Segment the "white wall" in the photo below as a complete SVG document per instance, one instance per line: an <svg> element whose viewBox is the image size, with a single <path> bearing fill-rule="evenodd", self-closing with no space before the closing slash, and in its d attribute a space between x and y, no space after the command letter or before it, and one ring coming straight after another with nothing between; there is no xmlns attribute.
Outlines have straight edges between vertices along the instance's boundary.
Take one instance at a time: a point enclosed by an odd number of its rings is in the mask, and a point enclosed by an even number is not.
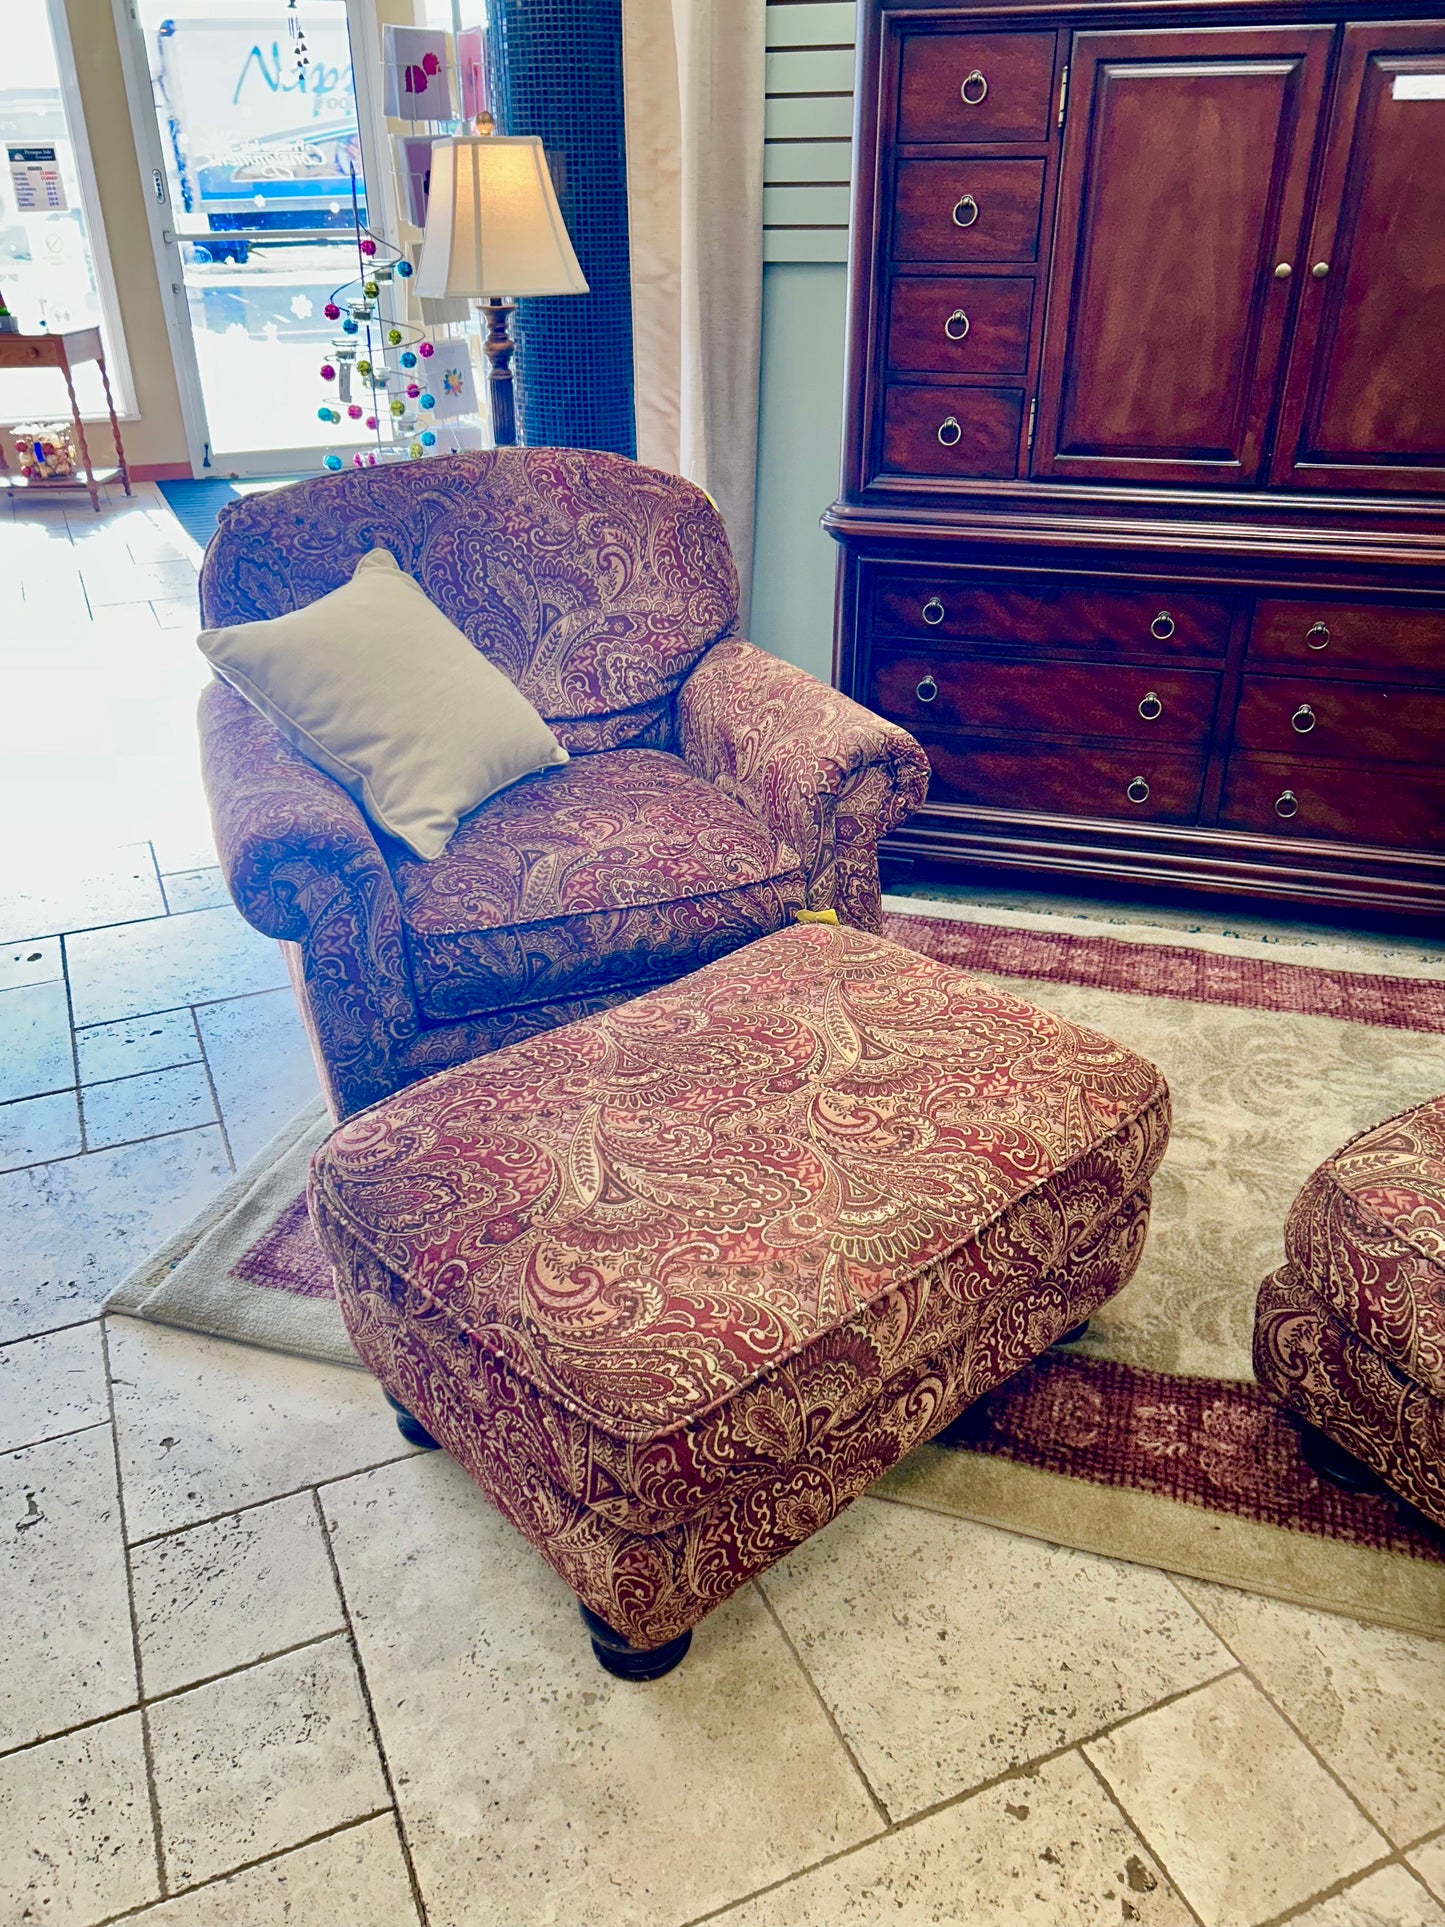
<svg viewBox="0 0 1445 1927"><path fill-rule="evenodd" d="M767 143L765 152L763 328L757 511L751 627L753 641L830 681L836 548L817 523L837 494L841 449L847 241L855 19L854 0L768 0Z"/></svg>

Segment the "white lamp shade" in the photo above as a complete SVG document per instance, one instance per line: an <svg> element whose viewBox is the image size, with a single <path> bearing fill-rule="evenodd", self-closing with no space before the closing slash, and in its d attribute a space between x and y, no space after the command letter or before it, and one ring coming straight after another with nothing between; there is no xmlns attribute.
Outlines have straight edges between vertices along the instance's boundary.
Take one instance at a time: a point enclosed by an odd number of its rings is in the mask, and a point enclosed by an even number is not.
<svg viewBox="0 0 1445 1927"><path fill-rule="evenodd" d="M464 296L475 298L578 294L590 292L563 221L541 140L535 136L506 137L491 135L439 140L433 144L427 221L415 285L418 295L434 299Z"/></svg>

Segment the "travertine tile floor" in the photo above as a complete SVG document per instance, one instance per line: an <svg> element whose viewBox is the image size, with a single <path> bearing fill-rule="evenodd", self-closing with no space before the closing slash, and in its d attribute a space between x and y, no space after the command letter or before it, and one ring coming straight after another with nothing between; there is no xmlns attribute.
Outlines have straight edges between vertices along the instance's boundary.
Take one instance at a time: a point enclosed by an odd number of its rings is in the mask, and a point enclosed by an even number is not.
<svg viewBox="0 0 1445 1927"><path fill-rule="evenodd" d="M366 1377L95 1315L109 1285L202 1201L315 1087L277 956L229 909L210 850L192 751L194 556L154 494L96 518L47 506L0 513L0 828L0 1210L0 1923L89 1926L126 1917L165 1927L678 1927L707 1918L743 1927L1028 1923L1032 1926L1445 1927L1445 1646L1042 1545L909 1505L867 1499L700 1629L685 1666L651 1688L615 1684L592 1663L566 1591L443 1457L408 1453Z"/></svg>

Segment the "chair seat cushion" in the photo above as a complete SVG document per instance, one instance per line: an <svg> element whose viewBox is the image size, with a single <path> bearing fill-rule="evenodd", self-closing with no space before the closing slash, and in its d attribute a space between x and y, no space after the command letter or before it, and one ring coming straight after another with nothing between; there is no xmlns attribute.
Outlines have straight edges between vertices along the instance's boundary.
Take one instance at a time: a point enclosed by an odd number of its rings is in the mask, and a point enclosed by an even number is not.
<svg viewBox="0 0 1445 1927"><path fill-rule="evenodd" d="M653 1533L702 1514L738 1476L803 1461L825 1467L831 1439L854 1438L887 1388L916 1373L916 1437L950 1422L944 1385L981 1392L1037 1354L1126 1279L1143 1245L1149 1181L1168 1140L1168 1093L1158 1070L1120 1045L907 949L845 927L792 926L660 991L436 1076L347 1121L315 1157L312 1215L337 1268L339 1298L357 1350L398 1396L411 1395L449 1443L480 1427L519 1465L621 1526ZM925 1368L964 1347L967 1361L943 1379ZM818 1471L814 1526L837 1507Z"/></svg>
<svg viewBox="0 0 1445 1927"><path fill-rule="evenodd" d="M1437 1398L1445 1398L1445 1095L1367 1129L1327 1161L1310 1178L1291 1209L1286 1228L1286 1253L1296 1275L1348 1329Z"/></svg>
<svg viewBox="0 0 1445 1927"><path fill-rule="evenodd" d="M442 855L425 864L401 855L392 862L418 1001L429 1019L447 1021L555 999L658 984L781 927L805 901L799 857L761 822L670 753L632 748L581 757L503 792L464 820Z"/></svg>

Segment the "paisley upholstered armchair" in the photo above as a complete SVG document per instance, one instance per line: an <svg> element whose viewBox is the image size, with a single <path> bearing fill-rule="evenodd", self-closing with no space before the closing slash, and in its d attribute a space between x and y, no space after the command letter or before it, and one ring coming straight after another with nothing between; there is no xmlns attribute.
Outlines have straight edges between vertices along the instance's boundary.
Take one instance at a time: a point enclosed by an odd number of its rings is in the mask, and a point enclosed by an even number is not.
<svg viewBox="0 0 1445 1927"><path fill-rule="evenodd" d="M201 697L202 759L221 861L233 899L252 926L282 943L330 1104L341 1117L439 1068L600 1009L685 973L785 924L799 907L834 908L847 923L878 927L878 840L924 799L928 762L909 734L736 636L737 580L722 523L704 493L686 482L608 454L567 450L509 449L318 477L227 507L201 570L201 615L208 628L273 617L339 588L368 549L385 546L454 623L526 693L572 755L568 764L524 779L465 818L441 856L427 863L377 833L348 795L226 684L213 682Z"/></svg>

